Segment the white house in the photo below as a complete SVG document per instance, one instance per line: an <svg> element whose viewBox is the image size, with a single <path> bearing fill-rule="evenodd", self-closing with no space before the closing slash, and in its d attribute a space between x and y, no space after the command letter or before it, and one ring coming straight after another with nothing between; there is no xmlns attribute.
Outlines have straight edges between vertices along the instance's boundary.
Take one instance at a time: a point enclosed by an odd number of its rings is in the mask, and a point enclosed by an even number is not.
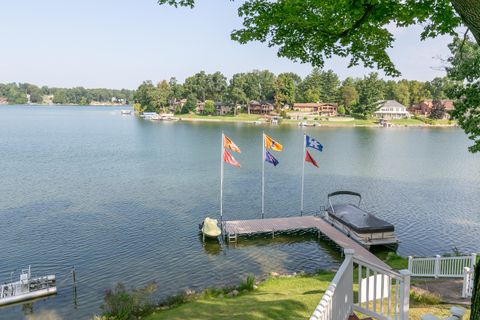
<svg viewBox="0 0 480 320"><path fill-rule="evenodd" d="M405 106L394 100L385 100L383 101L379 101L375 104L377 104L377 110L374 114L376 118L388 120L396 119L409 118L411 114L407 110Z"/></svg>

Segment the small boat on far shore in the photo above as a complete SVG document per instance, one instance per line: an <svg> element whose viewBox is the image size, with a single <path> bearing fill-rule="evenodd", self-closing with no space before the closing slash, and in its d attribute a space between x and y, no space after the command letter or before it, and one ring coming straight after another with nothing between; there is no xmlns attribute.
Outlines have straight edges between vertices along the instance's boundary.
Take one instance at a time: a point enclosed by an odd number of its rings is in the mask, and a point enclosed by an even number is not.
<svg viewBox="0 0 480 320"><path fill-rule="evenodd" d="M124 109L122 111L121 109L121 114L124 115L130 115L132 114L132 110Z"/></svg>
<svg viewBox="0 0 480 320"><path fill-rule="evenodd" d="M20 276L20 280L15 282L0 284L0 306L11 304L34 299L42 297L56 294L57 292L55 275L47 275L33 278L30 265L28 269L22 269Z"/></svg>
<svg viewBox="0 0 480 320"><path fill-rule="evenodd" d="M318 125L317 123L309 123L305 121L301 122L300 121L297 125L301 127L314 127Z"/></svg>

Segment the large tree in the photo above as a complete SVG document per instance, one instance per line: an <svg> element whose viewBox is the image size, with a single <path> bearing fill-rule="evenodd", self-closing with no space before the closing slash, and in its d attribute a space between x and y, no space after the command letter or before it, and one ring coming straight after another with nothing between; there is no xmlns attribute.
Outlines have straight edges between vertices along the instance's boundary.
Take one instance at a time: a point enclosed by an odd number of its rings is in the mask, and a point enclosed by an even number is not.
<svg viewBox="0 0 480 320"><path fill-rule="evenodd" d="M238 13L243 19L243 28L232 32L231 38L241 43L252 41L266 42L270 46L278 47L278 55L303 62L309 62L316 66L323 66L325 59L335 55L350 58L350 65L356 65L361 62L368 67L376 66L390 75L399 75L386 50L393 46L394 37L387 27L393 23L400 28L416 24L423 25L422 39L443 34L455 34L455 28L463 24L471 30L476 40L480 42L480 0L392 0L388 1L374 0L327 0L323 1L309 0L247 0L240 6ZM195 0L157 0L161 4L168 4L176 6L194 6Z"/></svg>
<svg viewBox="0 0 480 320"><path fill-rule="evenodd" d="M450 113L454 118L458 119L460 125L474 143L469 149L472 152L480 152L480 46L472 41L466 41L456 38L453 43L449 46L452 56L449 60L449 66L447 69L448 75L451 79L459 81L452 88L449 92L455 99L455 109Z"/></svg>
<svg viewBox="0 0 480 320"><path fill-rule="evenodd" d="M377 102L383 100L385 96L385 82L378 77L378 73L373 72L366 76L360 80L356 82L357 91L359 92L359 100L354 112L362 114L365 116L369 116L376 111L376 107L378 106Z"/></svg>
<svg viewBox="0 0 480 320"><path fill-rule="evenodd" d="M357 103L358 101L358 97L359 95L357 90L355 87L354 80L350 77L345 79L340 90L340 101L344 108L350 112L353 105Z"/></svg>
<svg viewBox="0 0 480 320"><path fill-rule="evenodd" d="M275 104L278 107L286 104L291 106L295 101L295 96L296 88L295 79L293 78L291 73L282 73L278 75L278 76L275 82L275 92L274 96Z"/></svg>
<svg viewBox="0 0 480 320"><path fill-rule="evenodd" d="M458 27L465 26L472 34L477 44L480 43L480 0L327 0L323 1L313 0L246 0L240 6L238 13L243 20L243 28L232 31L231 38L241 43L252 41L266 42L269 47L278 47L278 55L297 61L310 63L314 66L322 67L325 60L334 55L350 58L350 66L361 64L368 67L376 67L385 71L387 75L396 76L400 75L390 58L387 50L392 47L395 39L388 27L392 25L399 27L407 27L413 25L422 25L421 39L446 34L455 35ZM476 120L471 112L463 113L454 113L462 127L472 139L480 136L480 126L471 127ZM156 0L161 4L169 4L175 6L193 7L196 0ZM478 110L479 105L476 100L462 100L456 99L456 107L463 103L461 110ZM467 70L468 75L475 75L476 70ZM465 80L467 75L463 74L459 81ZM473 151L480 151L480 144L477 149L469 149ZM474 88L466 86L465 90Z"/></svg>

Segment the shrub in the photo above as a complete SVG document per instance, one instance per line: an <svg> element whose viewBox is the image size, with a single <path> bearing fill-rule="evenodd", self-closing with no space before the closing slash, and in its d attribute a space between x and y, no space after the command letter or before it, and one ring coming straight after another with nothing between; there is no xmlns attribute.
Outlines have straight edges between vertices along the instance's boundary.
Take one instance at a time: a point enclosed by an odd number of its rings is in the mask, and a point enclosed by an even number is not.
<svg viewBox="0 0 480 320"><path fill-rule="evenodd" d="M354 119L367 120L367 117L365 115L357 113L352 113L350 114Z"/></svg>
<svg viewBox="0 0 480 320"><path fill-rule="evenodd" d="M427 292L421 292L411 291L410 294L410 300L413 304L422 305L437 305L441 303L441 299L439 295L433 293Z"/></svg>
<svg viewBox="0 0 480 320"><path fill-rule="evenodd" d="M156 284L153 282L143 288L137 289L127 290L122 283L118 283L113 290L106 290L104 298L104 304L100 307L103 311L103 315L106 319L127 320L146 314L150 313L153 308L150 299L151 295L156 289Z"/></svg>
<svg viewBox="0 0 480 320"><path fill-rule="evenodd" d="M195 295L188 294L188 293L184 291L168 297L160 303L162 304L160 305L173 306L177 306L193 300L194 300Z"/></svg>
<svg viewBox="0 0 480 320"><path fill-rule="evenodd" d="M433 120L429 118L425 118L424 121L426 124L433 125L434 124L434 120Z"/></svg>
<svg viewBox="0 0 480 320"><path fill-rule="evenodd" d="M245 280L241 282L238 288L240 292L241 291L245 290L248 291L253 291L254 289L255 282L255 278L253 275L249 275Z"/></svg>
<svg viewBox="0 0 480 320"><path fill-rule="evenodd" d="M389 252L385 260L386 263L393 268L399 270L408 268L408 259L404 257L400 256L393 252Z"/></svg>

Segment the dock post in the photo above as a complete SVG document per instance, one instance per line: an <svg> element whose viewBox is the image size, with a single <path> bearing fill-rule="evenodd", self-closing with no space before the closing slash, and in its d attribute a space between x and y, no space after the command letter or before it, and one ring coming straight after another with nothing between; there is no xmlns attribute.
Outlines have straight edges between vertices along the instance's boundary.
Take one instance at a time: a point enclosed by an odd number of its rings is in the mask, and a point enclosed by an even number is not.
<svg viewBox="0 0 480 320"><path fill-rule="evenodd" d="M75 268L76 267L72 266L72 273L73 281L74 293L73 291L74 297L74 301L75 309L77 306L77 294L76 279L76 275Z"/></svg>

